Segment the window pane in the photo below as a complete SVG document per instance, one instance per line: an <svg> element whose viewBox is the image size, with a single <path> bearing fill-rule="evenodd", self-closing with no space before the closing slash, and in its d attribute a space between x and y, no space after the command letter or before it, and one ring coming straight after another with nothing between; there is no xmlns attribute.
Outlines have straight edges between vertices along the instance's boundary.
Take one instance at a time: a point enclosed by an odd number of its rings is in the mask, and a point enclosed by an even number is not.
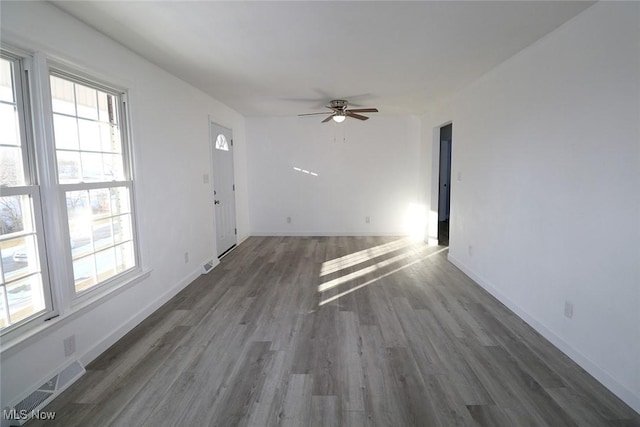
<svg viewBox="0 0 640 427"><path fill-rule="evenodd" d="M111 189L97 189L95 190L90 190L89 195L91 206L92 211L94 218L99 217L103 217L111 215L110 202L110 195Z"/></svg>
<svg viewBox="0 0 640 427"><path fill-rule="evenodd" d="M74 220L78 218L84 219L90 222L91 218L91 212L89 206L89 194L87 190L82 190L80 191L74 191L66 192L66 204L68 212L69 218Z"/></svg>
<svg viewBox="0 0 640 427"><path fill-rule="evenodd" d="M118 154L103 154L104 164L104 171L105 179L110 180L125 180L126 178L124 175L123 164L123 160L122 155Z"/></svg>
<svg viewBox="0 0 640 427"><path fill-rule="evenodd" d="M77 105L77 116L96 120L98 119L97 90L78 84L75 84Z"/></svg>
<svg viewBox="0 0 640 427"><path fill-rule="evenodd" d="M8 240L0 242L0 252L2 255L2 269L4 273L4 280L9 281L24 277L39 271L36 241L34 235L27 236Z"/></svg>
<svg viewBox="0 0 640 427"><path fill-rule="evenodd" d="M99 122L89 120L79 119L78 121L79 127L79 131L81 146L81 150L88 151L95 151L99 152L102 148L101 139L101 131Z"/></svg>
<svg viewBox="0 0 640 427"><path fill-rule="evenodd" d="M133 244L129 242L115 247L117 267L117 271L120 272L127 270L135 266L135 261L134 257Z"/></svg>
<svg viewBox="0 0 640 427"><path fill-rule="evenodd" d="M102 122L109 122L110 112L112 110L112 106L110 106L107 98L107 94L102 92L98 92L98 120Z"/></svg>
<svg viewBox="0 0 640 427"><path fill-rule="evenodd" d="M0 146L0 186L20 186L25 185L22 152L21 148L17 147L6 147Z"/></svg>
<svg viewBox="0 0 640 427"><path fill-rule="evenodd" d="M0 103L0 144L7 145L20 146L19 128L19 124L17 110L17 106L14 104L8 104Z"/></svg>
<svg viewBox="0 0 640 427"><path fill-rule="evenodd" d="M130 205L130 198L129 191L127 187L114 187L110 189L111 199L111 208L114 215L116 214L127 213L131 212Z"/></svg>
<svg viewBox="0 0 640 427"><path fill-rule="evenodd" d="M11 103L15 103L14 93L13 86L13 65L10 61L0 58L0 101L3 101Z"/></svg>
<svg viewBox="0 0 640 427"><path fill-rule="evenodd" d="M72 257L74 260L87 255L93 253L93 250L91 236L91 230L75 229L71 234L70 239L70 243L72 250Z"/></svg>
<svg viewBox="0 0 640 427"><path fill-rule="evenodd" d="M111 219L106 219L104 220L100 220L93 223L92 228L93 237L94 245L95 250L100 250L109 247L113 246L113 236L111 224Z"/></svg>
<svg viewBox="0 0 640 427"><path fill-rule="evenodd" d="M45 309L45 302L43 293L42 279L40 273L35 275L22 279L7 285L6 289L9 306L9 314L11 323L15 323L28 317L40 311Z"/></svg>
<svg viewBox="0 0 640 427"><path fill-rule="evenodd" d="M108 249L97 253L96 254L96 265L97 269L98 281L101 282L106 280L112 277L117 274L116 265L116 261L115 257L114 248L112 247Z"/></svg>
<svg viewBox="0 0 640 427"><path fill-rule="evenodd" d="M96 284L95 273L95 257L92 255L73 261L74 279L76 292L88 289Z"/></svg>
<svg viewBox="0 0 640 427"><path fill-rule="evenodd" d="M75 104L74 84L64 79L53 76L51 76L50 81L53 113L61 113L76 116Z"/></svg>
<svg viewBox="0 0 640 427"><path fill-rule="evenodd" d="M102 154L97 153L93 153L81 152L82 176L82 181L87 182L92 182L103 181L104 179Z"/></svg>
<svg viewBox="0 0 640 427"><path fill-rule="evenodd" d="M120 132L118 127L116 126L105 124L101 124L102 150L103 152L112 153L122 153L122 146L120 138Z"/></svg>
<svg viewBox="0 0 640 427"><path fill-rule="evenodd" d="M79 146L78 139L78 127L76 118L54 114L54 128L56 149L61 149L78 150Z"/></svg>
<svg viewBox="0 0 640 427"><path fill-rule="evenodd" d="M122 215L113 218L113 223L114 239L115 243L120 243L126 241L132 240L133 238L131 222L131 215Z"/></svg>
<svg viewBox="0 0 640 427"><path fill-rule="evenodd" d="M66 193L66 201L69 223L70 239L70 243L72 251L72 257L75 259L93 252L92 239L92 213L89 201L89 191L74 191Z"/></svg>
<svg viewBox="0 0 640 427"><path fill-rule="evenodd" d="M79 181L81 169L80 156L79 152L71 151L57 151L58 174L60 183L70 183Z"/></svg>
<svg viewBox="0 0 640 427"><path fill-rule="evenodd" d="M21 196L10 196L0 197L0 237L8 234L26 231L28 232L33 231L32 215L31 210L31 201L29 196L25 195Z"/></svg>
<svg viewBox="0 0 640 427"><path fill-rule="evenodd" d="M225 151L229 151L229 145L225 135L221 134L219 134L216 139L216 141L215 148L219 150Z"/></svg>

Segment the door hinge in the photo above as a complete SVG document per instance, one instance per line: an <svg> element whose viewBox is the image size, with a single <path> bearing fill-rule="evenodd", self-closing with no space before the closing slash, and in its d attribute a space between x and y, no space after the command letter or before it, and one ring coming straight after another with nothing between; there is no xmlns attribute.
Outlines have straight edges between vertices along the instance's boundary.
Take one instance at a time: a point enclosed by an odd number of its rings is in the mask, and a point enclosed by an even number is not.
<svg viewBox="0 0 640 427"><path fill-rule="evenodd" d="M232 185L232 190L235 191L235 185Z"/></svg>
<svg viewBox="0 0 640 427"><path fill-rule="evenodd" d="M234 234L237 235L237 228L234 228Z"/></svg>
<svg viewBox="0 0 640 427"><path fill-rule="evenodd" d="M233 148L233 139L230 140L230 144Z"/></svg>

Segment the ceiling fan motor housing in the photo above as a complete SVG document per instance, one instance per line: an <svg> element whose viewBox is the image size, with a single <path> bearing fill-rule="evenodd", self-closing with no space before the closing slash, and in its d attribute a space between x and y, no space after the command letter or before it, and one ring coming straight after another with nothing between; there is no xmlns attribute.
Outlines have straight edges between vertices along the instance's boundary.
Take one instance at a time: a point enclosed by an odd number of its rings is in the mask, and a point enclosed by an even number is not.
<svg viewBox="0 0 640 427"><path fill-rule="evenodd" d="M340 110L344 110L347 106L348 102L345 100L331 100L330 103L331 108Z"/></svg>

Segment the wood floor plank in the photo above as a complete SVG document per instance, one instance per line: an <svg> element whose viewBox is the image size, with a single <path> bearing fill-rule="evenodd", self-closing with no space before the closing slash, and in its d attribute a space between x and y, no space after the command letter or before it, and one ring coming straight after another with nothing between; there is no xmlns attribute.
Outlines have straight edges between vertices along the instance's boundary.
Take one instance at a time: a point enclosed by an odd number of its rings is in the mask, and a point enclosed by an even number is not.
<svg viewBox="0 0 640 427"><path fill-rule="evenodd" d="M287 365L287 352L283 351L274 351L266 370L267 374L260 394L257 399L256 404L250 413L247 425L253 427L259 427L267 425L277 425L279 422L279 410L282 406L284 400L289 373L284 369Z"/></svg>
<svg viewBox="0 0 640 427"><path fill-rule="evenodd" d="M311 413L313 378L311 375L299 374L292 374L289 383L285 399L284 406L281 416L281 425L285 427L295 427L309 424Z"/></svg>
<svg viewBox="0 0 640 427"><path fill-rule="evenodd" d="M220 400L219 407L213 406L207 417L209 426L226 426L247 424L249 415L257 404L265 379L265 367L269 365L273 354L270 342L251 342L244 358L239 362L235 373L231 377L227 389Z"/></svg>
<svg viewBox="0 0 640 427"><path fill-rule="evenodd" d="M433 396L425 384L424 380L417 367L408 349L401 347L394 347L388 349L387 355L393 378L395 403L400 413L401 417L399 421L399 425L437 425L438 421Z"/></svg>
<svg viewBox="0 0 640 427"><path fill-rule="evenodd" d="M446 248L434 248L399 237L330 237L251 237L225 256L214 270L193 282L90 364L85 375L44 409L56 411L56 419L46 426L173 426L177 425L316 426L640 426L640 416L447 260ZM33 419L27 426L46 425ZM336 285L330 289L320 287L329 283Z"/></svg>
<svg viewBox="0 0 640 427"><path fill-rule="evenodd" d="M362 356L363 356L362 341L355 313L346 311L339 312L339 339L341 355L341 359L344 360L344 369L341 370L342 377L340 383L342 387L340 395L342 396L342 409L349 411L365 411L363 393L365 387Z"/></svg>
<svg viewBox="0 0 640 427"><path fill-rule="evenodd" d="M342 425L341 418L341 412L340 408L341 406L337 396L312 396L310 426L313 427L338 427Z"/></svg>
<svg viewBox="0 0 640 427"><path fill-rule="evenodd" d="M467 407L468 411L477 424L482 427L509 427L517 425L517 420L512 419L511 417L498 407L494 405L468 405Z"/></svg>
<svg viewBox="0 0 640 427"><path fill-rule="evenodd" d="M111 426L125 427L142 423L147 415L152 413L156 408L180 374L194 359L196 360L201 357L205 349L203 346L195 347L179 346L166 362L162 364L149 380L125 406L116 414Z"/></svg>

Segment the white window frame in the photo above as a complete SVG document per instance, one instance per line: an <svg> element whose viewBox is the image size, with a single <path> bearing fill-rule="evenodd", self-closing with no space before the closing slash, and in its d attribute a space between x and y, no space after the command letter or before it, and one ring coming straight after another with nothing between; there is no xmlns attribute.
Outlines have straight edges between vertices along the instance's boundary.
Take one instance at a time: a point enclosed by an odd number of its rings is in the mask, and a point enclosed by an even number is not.
<svg viewBox="0 0 640 427"><path fill-rule="evenodd" d="M60 209L60 226L65 236L64 254L69 278L70 285L66 291L66 299L71 299L71 306L77 306L85 302L93 300L111 289L129 281L142 271L141 264L137 220L137 211L135 203L135 186L129 122L127 90L118 86L107 83L59 62L48 61L47 90L48 113L46 118L50 121L50 126L53 131L53 113L51 103L51 93L49 83L49 76L58 77L111 94L118 100L117 104L122 148L124 180L116 181L103 181L87 183L59 183L56 158L55 139L52 132L49 146L53 154L53 179L57 188L57 196ZM69 243L70 235L68 216L66 205L66 192L71 191L98 189L108 189L114 187L126 187L129 192L129 199L134 257L135 266L113 276L85 290L76 293L73 276L73 268L72 249Z"/></svg>
<svg viewBox="0 0 640 427"><path fill-rule="evenodd" d="M128 91L120 85L111 83L98 72L40 53L32 53L9 45L3 42L0 46L3 56L18 60L22 66L21 76L24 80L19 102L26 107L24 132L30 139L24 143L23 161L32 182L25 186L0 188L0 195L28 194L32 196L42 275L45 288L47 309L42 313L0 330L0 354L20 348L38 334L56 324L64 324L65 320L78 315L135 284L149 276L150 270L143 267L142 246L140 237L135 174L128 103ZM57 75L114 95L119 101L118 105L125 181L106 181L83 184L59 184L57 167L50 79L50 75ZM75 288L65 192L75 189L82 185L86 185L81 189L123 187L128 188L133 248L134 266L76 294Z"/></svg>
<svg viewBox="0 0 640 427"><path fill-rule="evenodd" d="M45 305L44 309L24 319L10 325L2 329L1 334L3 340L11 340L30 328L58 315L54 299L49 272L45 239L45 231L39 177L36 165L35 144L33 128L33 111L31 107L31 71L33 64L32 57L16 49L3 46L0 52L0 56L4 59L12 62L14 67L14 88L18 115L25 185L6 187L0 187L0 196L28 196L32 203L31 207L33 218L42 285L42 291ZM6 299L4 309L9 310Z"/></svg>

